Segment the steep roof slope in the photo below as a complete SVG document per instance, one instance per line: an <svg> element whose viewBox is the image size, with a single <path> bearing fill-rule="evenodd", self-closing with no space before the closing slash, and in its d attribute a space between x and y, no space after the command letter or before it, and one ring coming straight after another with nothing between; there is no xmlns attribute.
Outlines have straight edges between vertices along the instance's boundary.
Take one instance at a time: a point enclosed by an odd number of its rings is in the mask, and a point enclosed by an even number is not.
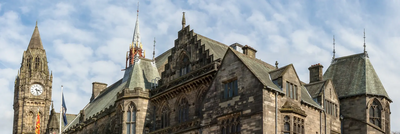
<svg viewBox="0 0 400 134"><path fill-rule="evenodd" d="M327 70L324 75L324 79L331 79L334 84L339 98L360 95L365 94L383 96L390 99L380 80L367 56L363 53L352 55L349 56L334 59L332 63Z"/></svg>
<svg viewBox="0 0 400 134"><path fill-rule="evenodd" d="M94 115L102 110L114 105L117 98L117 94L126 88L133 90L136 87L140 87L143 89L151 89L151 81L157 77L160 77L157 68L155 64L152 60L142 58L135 60L135 64L131 66L126 69L123 78L118 81L105 89L94 99L89 103L87 105L84 109L85 118L87 118ZM79 123L79 119L80 115L79 115L65 128L68 128L74 125Z"/></svg>

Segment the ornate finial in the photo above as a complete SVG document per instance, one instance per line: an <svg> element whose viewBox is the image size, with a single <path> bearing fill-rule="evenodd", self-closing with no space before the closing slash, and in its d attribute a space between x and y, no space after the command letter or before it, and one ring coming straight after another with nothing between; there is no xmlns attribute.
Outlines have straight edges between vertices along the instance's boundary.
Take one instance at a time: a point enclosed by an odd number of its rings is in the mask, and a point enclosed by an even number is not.
<svg viewBox="0 0 400 134"><path fill-rule="evenodd" d="M38 21L36 19L36 26L37 28Z"/></svg>
<svg viewBox="0 0 400 134"><path fill-rule="evenodd" d="M137 17L139 13L139 3L138 1L137 10Z"/></svg>
<svg viewBox="0 0 400 134"><path fill-rule="evenodd" d="M52 109L54 109L54 107L53 100L51 101Z"/></svg>
<svg viewBox="0 0 400 134"><path fill-rule="evenodd" d="M335 57L335 36L333 34L333 54L332 61Z"/></svg>
<svg viewBox="0 0 400 134"><path fill-rule="evenodd" d="M182 23L182 29L186 28L185 27L186 21L185 16L185 12L183 12Z"/></svg>
<svg viewBox="0 0 400 134"><path fill-rule="evenodd" d="M278 69L278 64L279 64L277 60L275 63L276 69Z"/></svg>
<svg viewBox="0 0 400 134"><path fill-rule="evenodd" d="M154 40L153 51L153 61L155 58L155 48L156 40L154 36Z"/></svg>
<svg viewBox="0 0 400 134"><path fill-rule="evenodd" d="M364 30L364 38L363 36L364 40L364 53L366 53L366 48L365 37L366 39L365 34L365 27Z"/></svg>

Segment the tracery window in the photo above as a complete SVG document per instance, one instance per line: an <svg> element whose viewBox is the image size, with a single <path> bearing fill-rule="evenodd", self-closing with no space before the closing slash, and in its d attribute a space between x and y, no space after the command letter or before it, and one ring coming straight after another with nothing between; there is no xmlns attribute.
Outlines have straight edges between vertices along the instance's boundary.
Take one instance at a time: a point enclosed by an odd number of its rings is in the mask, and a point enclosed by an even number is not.
<svg viewBox="0 0 400 134"><path fill-rule="evenodd" d="M239 134L241 130L240 123L240 117L238 117L234 116L234 117L227 118L222 120L221 123L220 127L221 131L221 134Z"/></svg>
<svg viewBox="0 0 400 134"><path fill-rule="evenodd" d="M136 111L137 111L135 106L134 106L132 102L128 107L127 112L127 120L126 122L127 134L135 134L136 128Z"/></svg>
<svg viewBox="0 0 400 134"><path fill-rule="evenodd" d="M189 105L188 101L184 98L180 101L178 111L178 122L181 123L187 121L189 118Z"/></svg>
<svg viewBox="0 0 400 134"><path fill-rule="evenodd" d="M290 134L290 130L291 132L290 127L290 117L289 116L285 116L284 119L284 128L283 133L286 134Z"/></svg>
<svg viewBox="0 0 400 134"><path fill-rule="evenodd" d="M224 99L232 98L233 97L238 95L238 86L237 79L232 81L231 81L224 84Z"/></svg>
<svg viewBox="0 0 400 134"><path fill-rule="evenodd" d="M180 72L180 76L184 75L190 72L190 62L188 56L184 55L182 59L181 67Z"/></svg>
<svg viewBox="0 0 400 134"><path fill-rule="evenodd" d="M287 115L285 117L284 115L283 124L283 128L282 133L285 134L304 134L304 119L294 116L293 115L293 120L291 120L291 116Z"/></svg>
<svg viewBox="0 0 400 134"><path fill-rule="evenodd" d="M169 126L169 111L167 107L168 106L164 106L161 113L161 128L164 128Z"/></svg>
<svg viewBox="0 0 400 134"><path fill-rule="evenodd" d="M35 59L35 69L38 69L40 65L40 59L41 58L37 57Z"/></svg>
<svg viewBox="0 0 400 134"><path fill-rule="evenodd" d="M376 100L375 99L371 105L370 104L369 111L369 122L379 127L381 127L381 113L382 107L378 101Z"/></svg>
<svg viewBox="0 0 400 134"><path fill-rule="evenodd" d="M32 57L28 57L27 62L27 67L29 71L31 71Z"/></svg>

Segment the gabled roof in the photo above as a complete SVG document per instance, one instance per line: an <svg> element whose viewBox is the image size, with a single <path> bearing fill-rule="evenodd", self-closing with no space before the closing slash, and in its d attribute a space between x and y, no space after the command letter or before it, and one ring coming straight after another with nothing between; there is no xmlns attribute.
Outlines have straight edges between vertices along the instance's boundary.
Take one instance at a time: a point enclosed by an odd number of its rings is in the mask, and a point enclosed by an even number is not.
<svg viewBox="0 0 400 134"><path fill-rule="evenodd" d="M89 118L102 110L114 105L117 98L117 94L123 90L127 88L132 90L136 87L140 87L144 90L147 89L151 89L151 81L157 77L160 77L157 69L155 63L151 60L143 58L139 58L141 59L137 61L131 66L126 69L123 78L118 81L105 89L83 109L84 111L85 118ZM79 119L80 115L79 115L66 127L68 128L74 125L79 123Z"/></svg>
<svg viewBox="0 0 400 134"><path fill-rule="evenodd" d="M367 95L376 95L385 97L390 100L390 99L380 80L367 56L365 54L367 53L359 53L361 54L349 55L351 56L342 57L334 59L324 75L324 79L332 79L333 84L334 84L339 98L347 97L352 96L369 94Z"/></svg>
<svg viewBox="0 0 400 134"><path fill-rule="evenodd" d="M319 109L322 109L322 107L313 100L310 95L305 86L301 86L301 100L302 102L310 105L315 107Z"/></svg>
<svg viewBox="0 0 400 134"><path fill-rule="evenodd" d="M38 48L40 49L44 49L42 43L38 28L37 23L36 24L36 25L30 41L28 47L28 49L34 49Z"/></svg>
<svg viewBox="0 0 400 134"><path fill-rule="evenodd" d="M59 112L55 112L54 108L53 110L52 108L51 113L49 119L48 128L53 129L57 129L59 128L59 124L60 114ZM68 124L72 122L72 120L78 115L72 114L66 114L67 122ZM65 125L64 126L64 121L62 121L61 124L62 130L64 129Z"/></svg>
<svg viewBox="0 0 400 134"><path fill-rule="evenodd" d="M168 58L171 54L171 49L168 50L155 58L156 66L159 72L163 70L160 69L163 68L165 65L166 64L168 63Z"/></svg>
<svg viewBox="0 0 400 134"><path fill-rule="evenodd" d="M214 60L221 58L222 59L225 53L228 48L228 46L224 44L219 42L206 37L196 33L193 33L197 35L197 39L201 40L202 46L204 43L205 47L205 50L209 50L209 54L214 56Z"/></svg>
<svg viewBox="0 0 400 134"><path fill-rule="evenodd" d="M271 79L274 80L278 78L283 76L287 70L290 65L293 65L291 64L288 65L275 70L269 72L270 76L271 74Z"/></svg>
<svg viewBox="0 0 400 134"><path fill-rule="evenodd" d="M231 48L229 48L227 52L227 53L230 51L234 53L245 65L256 77L263 85L271 89L282 93L282 90L273 83L269 76L269 72L272 70L266 66L256 59L254 58L252 58L246 55L236 51Z"/></svg>
<svg viewBox="0 0 400 134"><path fill-rule="evenodd" d="M326 85L328 82L328 80L326 80L322 81L315 82L308 84L304 85L308 91L312 98L314 98L321 95L322 93L322 92L324 85Z"/></svg>

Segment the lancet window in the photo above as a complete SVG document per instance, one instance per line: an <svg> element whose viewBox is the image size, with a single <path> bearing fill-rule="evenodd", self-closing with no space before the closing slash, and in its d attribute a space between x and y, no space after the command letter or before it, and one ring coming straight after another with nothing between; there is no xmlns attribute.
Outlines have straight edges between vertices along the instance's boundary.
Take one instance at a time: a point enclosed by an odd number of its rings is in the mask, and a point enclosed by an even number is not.
<svg viewBox="0 0 400 134"><path fill-rule="evenodd" d="M184 97L180 102L178 106L179 107L178 110L179 108L178 113L178 122L181 123L187 121L189 118L189 104L188 102Z"/></svg>
<svg viewBox="0 0 400 134"><path fill-rule="evenodd" d="M379 101L375 100L374 100L370 106L369 109L369 122L379 127L381 127L381 114L382 106L381 106Z"/></svg>
<svg viewBox="0 0 400 134"><path fill-rule="evenodd" d="M223 119L220 124L221 134L239 134L241 130L240 119L240 117L238 117L234 116L234 117Z"/></svg>
<svg viewBox="0 0 400 134"><path fill-rule="evenodd" d="M127 116L126 122L127 134L135 134L136 130L136 111L137 111L135 106L133 104L132 102L128 107L126 115L127 114L126 118Z"/></svg>
<svg viewBox="0 0 400 134"><path fill-rule="evenodd" d="M37 57L35 59L35 69L38 69L40 65L40 59L41 58Z"/></svg>
<svg viewBox="0 0 400 134"><path fill-rule="evenodd" d="M164 106L161 113L161 128L164 128L169 126L169 111L167 107L165 106Z"/></svg>

